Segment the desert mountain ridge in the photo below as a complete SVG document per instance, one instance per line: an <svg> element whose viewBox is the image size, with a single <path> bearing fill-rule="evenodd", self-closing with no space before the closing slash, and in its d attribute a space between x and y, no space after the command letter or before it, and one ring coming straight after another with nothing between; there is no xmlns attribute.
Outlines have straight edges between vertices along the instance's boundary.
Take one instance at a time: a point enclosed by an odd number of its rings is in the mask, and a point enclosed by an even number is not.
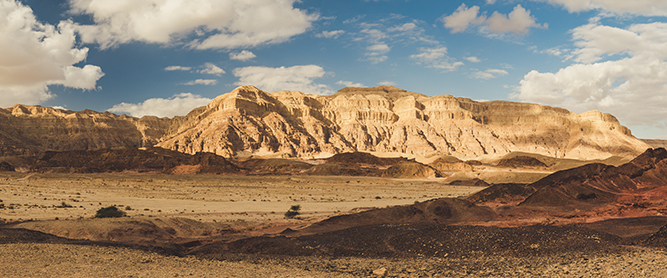
<svg viewBox="0 0 667 278"><path fill-rule="evenodd" d="M79 112L36 106L17 105L0 110L0 156L27 155L42 154L47 151L92 150L102 148L133 148L154 146L190 154L209 152L228 157L258 156L307 158L326 157L339 153L352 152L367 152L392 157L404 156L425 158L449 155L464 159L503 155L513 152L528 152L556 158L589 159L603 159L611 156L634 157L649 148L648 144L636 138L611 115L593 111L577 114L564 109L534 104L503 101L480 102L448 95L428 96L389 86L366 88L347 87L330 96L309 95L294 91L268 93L251 86L241 86L228 93L219 96L206 106L193 109L186 117L162 118L147 116L141 118L84 110Z"/></svg>

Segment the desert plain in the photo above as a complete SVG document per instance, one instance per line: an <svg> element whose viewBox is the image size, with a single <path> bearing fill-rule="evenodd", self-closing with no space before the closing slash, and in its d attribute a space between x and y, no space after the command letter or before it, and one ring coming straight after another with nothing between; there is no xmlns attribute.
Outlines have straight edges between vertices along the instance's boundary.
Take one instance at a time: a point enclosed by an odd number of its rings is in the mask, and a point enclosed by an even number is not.
<svg viewBox="0 0 667 278"><path fill-rule="evenodd" d="M516 244L516 251L502 254L466 242L475 241L479 234L466 232L456 234L458 252L437 255L363 256L278 255L230 253L190 253L174 250L172 243L188 247L219 241L229 241L264 235L275 235L287 229L299 229L332 216L350 214L372 209L411 204L444 197L465 197L486 188L472 185L450 185L446 178L415 179L339 176L254 176L232 175L174 175L135 173L105 173L83 174L0 172L0 200L4 233L0 240L0 269L5 277L295 277L658 277L667 275L667 254L661 249L638 246L606 245L567 249L554 252L525 252L526 248L539 250L540 240L567 246L574 244L565 237L543 235L536 239L510 239L509 251ZM114 205L127 213L127 217L98 219L93 217L97 209ZM293 219L286 219L283 214L293 205L301 205L301 215ZM525 248L519 246L521 241L535 242ZM537 233L525 231L516 237ZM586 235L594 240L599 235ZM382 241L369 243L381 245Z"/></svg>

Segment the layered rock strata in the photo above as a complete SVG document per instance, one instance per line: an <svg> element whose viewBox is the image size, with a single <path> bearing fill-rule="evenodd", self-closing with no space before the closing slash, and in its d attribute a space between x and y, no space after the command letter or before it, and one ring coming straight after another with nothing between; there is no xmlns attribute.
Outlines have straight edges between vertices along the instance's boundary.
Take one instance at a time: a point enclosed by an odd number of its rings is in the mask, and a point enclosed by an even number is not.
<svg viewBox="0 0 667 278"><path fill-rule="evenodd" d="M211 152L227 157L251 155L276 155L307 158L356 151L427 157L437 155L450 155L462 158L472 158L487 155L503 155L513 151L535 153L558 158L591 159L603 159L613 155L633 157L648 149L648 145L632 136L630 130L623 126L611 115L593 111L577 114L564 109L534 104L502 101L481 102L445 95L430 97L392 87L359 88L347 87L330 96L309 95L292 91L266 93L252 86L243 86L216 98L205 107L194 110L184 118L181 124L166 135L157 146L188 153Z"/></svg>
<svg viewBox="0 0 667 278"><path fill-rule="evenodd" d="M33 155L40 155L49 150L63 151L70 150L89 150L103 148L133 148L153 146L166 133L173 122L178 121L173 119L153 117L149 116L137 118L109 113L101 113L89 110L85 110L76 112L67 110L36 106L17 105L4 109L0 109L0 156Z"/></svg>

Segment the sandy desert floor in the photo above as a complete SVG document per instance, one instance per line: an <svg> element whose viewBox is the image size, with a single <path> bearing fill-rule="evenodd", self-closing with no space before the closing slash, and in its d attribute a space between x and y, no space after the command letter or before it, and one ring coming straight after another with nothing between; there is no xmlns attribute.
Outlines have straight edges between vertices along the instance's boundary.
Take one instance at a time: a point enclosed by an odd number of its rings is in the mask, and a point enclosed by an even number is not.
<svg viewBox="0 0 667 278"><path fill-rule="evenodd" d="M188 218L206 223L244 223L249 226L254 226L285 222L283 214L292 205L302 205L302 219L292 220L292 225L307 224L326 217L370 208L406 204L442 197L466 196L484 188L479 187L451 186L441 179L409 180L364 177L264 176L160 175L127 173L115 174L46 174L0 173L0 219L5 223L18 221L45 220L66 224L70 221L90 220L99 208L115 205L128 213L131 219L164 218ZM468 256L464 257L387 259L368 258L274 257L243 255L236 257L214 258L189 256L177 257L123 247L53 243L24 243L11 241L0 244L0 272L5 277L271 277L559 277L667 277L667 255L663 250L637 247L619 247L611 252L578 253L525 257Z"/></svg>
<svg viewBox="0 0 667 278"><path fill-rule="evenodd" d="M57 244L23 243L19 244L0 244L0 272L5 277L665 277L667 273L667 256L664 252L650 249L632 248L613 253L589 254L578 253L526 258L497 257L399 259L335 258L302 257L294 258L247 258L224 261L193 257L182 257L166 256L144 251L115 247L84 246Z"/></svg>
<svg viewBox="0 0 667 278"><path fill-rule="evenodd" d="M449 186L442 179L422 180L411 180L365 177L271 176L166 175L134 174L32 174L0 172L0 204L5 205L0 210L0 221L11 222L17 221L92 218L101 207L116 206L127 212L129 216L172 217L183 217L205 222L254 221L269 221L280 220L291 205L300 205L303 219L317 219L357 209L406 204L442 197L452 197L468 195L481 190L481 187Z"/></svg>

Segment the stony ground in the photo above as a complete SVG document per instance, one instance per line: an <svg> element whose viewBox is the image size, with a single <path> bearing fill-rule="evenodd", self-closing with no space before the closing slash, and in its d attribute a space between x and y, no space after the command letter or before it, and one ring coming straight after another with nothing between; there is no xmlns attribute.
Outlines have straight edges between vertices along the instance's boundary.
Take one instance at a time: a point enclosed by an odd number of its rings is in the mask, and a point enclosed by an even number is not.
<svg viewBox="0 0 667 278"><path fill-rule="evenodd" d="M125 210L129 216L182 217L209 222L230 222L235 221L264 222L282 219L285 212L293 205L299 204L304 217L321 218L358 208L408 204L440 197L452 197L469 195L483 188L472 186L449 186L445 179L428 179L416 180L369 177L259 176L191 175L164 175L121 173L101 174L33 174L10 172L0 172L0 222L35 220L73 219L93 217L98 209L109 206L116 206Z"/></svg>
<svg viewBox="0 0 667 278"><path fill-rule="evenodd" d="M118 247L107 247L41 243L21 243L17 244L0 244L0 272L5 277L378 277L382 276L389 277L667 277L667 255L661 250L641 248L624 248L613 252L585 253L566 253L558 255L520 258L512 257L440 258L406 259L376 259L345 257L341 258L311 257L271 257L243 256L231 257L221 260L203 258L166 256L149 252Z"/></svg>

